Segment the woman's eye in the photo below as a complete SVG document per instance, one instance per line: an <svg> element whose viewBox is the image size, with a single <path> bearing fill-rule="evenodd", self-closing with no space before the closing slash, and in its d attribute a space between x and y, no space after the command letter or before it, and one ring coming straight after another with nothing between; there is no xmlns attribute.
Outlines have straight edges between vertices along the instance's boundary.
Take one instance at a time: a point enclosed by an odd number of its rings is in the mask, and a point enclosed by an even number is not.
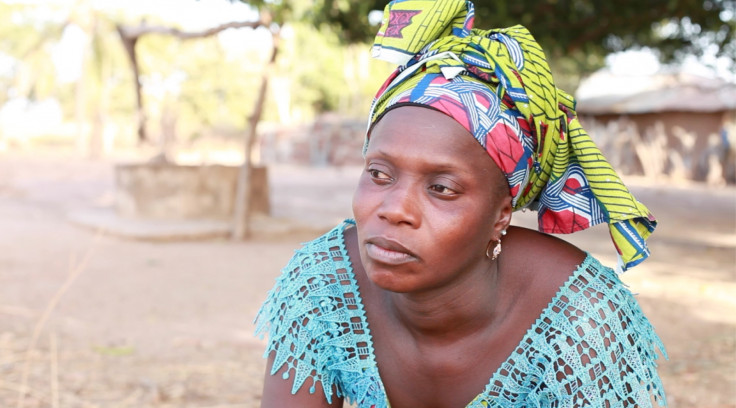
<svg viewBox="0 0 736 408"><path fill-rule="evenodd" d="M451 195L456 193L455 191L448 187L440 184L430 185L430 190L437 193L445 195Z"/></svg>
<svg viewBox="0 0 736 408"><path fill-rule="evenodd" d="M370 177L376 180L390 180L390 177L385 173L379 170L375 169L368 169L367 172L369 173Z"/></svg>

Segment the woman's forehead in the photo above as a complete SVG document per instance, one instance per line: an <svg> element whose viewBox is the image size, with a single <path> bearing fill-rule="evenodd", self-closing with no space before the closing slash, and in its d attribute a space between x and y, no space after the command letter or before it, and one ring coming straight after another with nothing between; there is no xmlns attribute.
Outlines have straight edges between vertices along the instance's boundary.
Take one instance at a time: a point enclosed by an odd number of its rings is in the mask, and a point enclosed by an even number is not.
<svg viewBox="0 0 736 408"><path fill-rule="evenodd" d="M474 142L472 135L456 121L445 114L429 108L413 106L403 106L391 110L384 115L374 127L371 133L369 146L379 139L382 143L396 143L410 139L425 145L437 145L454 150L458 147L465 146L473 146L470 142Z"/></svg>
<svg viewBox="0 0 736 408"><path fill-rule="evenodd" d="M473 136L461 125L451 117L437 110L427 107L411 105L398 107L390 110L376 123L370 135L372 141L376 134L384 135L387 134L417 134L427 136L444 136L439 139L446 139L447 144L464 144L467 139L474 140Z"/></svg>
<svg viewBox="0 0 736 408"><path fill-rule="evenodd" d="M493 162L483 148L469 132L452 118L441 112L429 108L413 106L401 106L393 109L385 114L373 128L366 156L378 155L398 160L405 160L416 159L431 162L438 166L455 167L475 167L486 168Z"/></svg>

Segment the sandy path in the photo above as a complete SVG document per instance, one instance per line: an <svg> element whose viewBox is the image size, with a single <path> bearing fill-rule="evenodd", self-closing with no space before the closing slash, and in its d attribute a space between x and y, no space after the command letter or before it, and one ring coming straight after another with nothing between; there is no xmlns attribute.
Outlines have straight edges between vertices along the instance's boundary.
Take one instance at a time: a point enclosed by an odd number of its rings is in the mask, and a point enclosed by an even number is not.
<svg viewBox="0 0 736 408"><path fill-rule="evenodd" d="M30 391L24 401L24 407L50 407L57 401L64 407L257 407L264 363L260 356L264 343L252 336L252 319L277 273L299 243L349 214L355 169L310 169L277 166L272 171L274 214L280 217L299 217L302 224L312 226L300 232L241 243L222 241L161 243L122 240L75 227L65 220L69 211L112 204L112 163L55 156L5 153L0 155L0 407L15 407L25 372ZM650 244L654 254L649 261L625 276L667 346L671 359L660 368L671 407L736 407L736 189L712 189L697 185L666 189L635 179L632 188L655 213L662 223ZM26 354L35 327L50 301L88 251L89 260L61 298L40 334L35 348ZM610 264L613 260L605 228L596 228L571 240ZM520 214L516 221L524 226L533 222L529 214Z"/></svg>

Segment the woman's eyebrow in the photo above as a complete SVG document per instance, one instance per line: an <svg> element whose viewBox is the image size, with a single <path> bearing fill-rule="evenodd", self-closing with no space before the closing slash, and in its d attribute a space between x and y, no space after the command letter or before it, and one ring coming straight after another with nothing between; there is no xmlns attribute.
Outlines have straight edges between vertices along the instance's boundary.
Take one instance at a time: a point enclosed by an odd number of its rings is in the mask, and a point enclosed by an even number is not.
<svg viewBox="0 0 736 408"><path fill-rule="evenodd" d="M437 156L433 156L425 161L426 167L429 167L433 173L449 172L464 173L469 173L473 171L472 168L467 168L461 165L454 160L440 160ZM401 162L405 161L405 158L400 158L388 151L378 147L373 153L377 156L392 161L397 161ZM367 154L366 157L371 156L371 154Z"/></svg>

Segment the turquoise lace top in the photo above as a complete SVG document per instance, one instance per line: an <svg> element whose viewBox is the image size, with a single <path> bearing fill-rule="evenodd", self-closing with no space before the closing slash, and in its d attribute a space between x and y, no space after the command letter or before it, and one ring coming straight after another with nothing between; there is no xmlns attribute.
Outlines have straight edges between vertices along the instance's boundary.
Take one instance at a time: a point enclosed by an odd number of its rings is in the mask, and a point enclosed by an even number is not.
<svg viewBox="0 0 736 408"><path fill-rule="evenodd" d="M612 271L589 255L552 299L512 353L491 377L485 389L466 407L652 407L652 398L663 407L666 399L656 370L656 347L664 354L663 346L637 302ZM320 386L329 402L335 393L358 407L390 407L376 362L369 326L343 237L348 221L299 249L284 270L258 314L256 333L270 335L266 354L276 351L271 375L287 366L283 378L293 382L292 393L307 385L312 393Z"/></svg>

